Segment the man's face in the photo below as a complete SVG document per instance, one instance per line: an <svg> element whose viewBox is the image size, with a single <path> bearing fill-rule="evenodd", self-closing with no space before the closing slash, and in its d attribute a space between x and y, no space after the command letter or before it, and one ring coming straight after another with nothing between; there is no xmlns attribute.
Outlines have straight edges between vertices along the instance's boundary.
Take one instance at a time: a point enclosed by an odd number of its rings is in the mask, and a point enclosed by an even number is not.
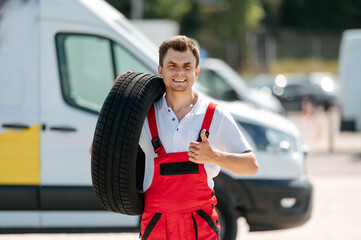
<svg viewBox="0 0 361 240"><path fill-rule="evenodd" d="M199 67L200 66L196 67L196 59L189 48L187 51L182 52L169 48L164 58L163 63L163 67L159 66L158 69L159 74L163 79L167 92L173 91L174 92L183 92L192 91L193 84L199 73Z"/></svg>

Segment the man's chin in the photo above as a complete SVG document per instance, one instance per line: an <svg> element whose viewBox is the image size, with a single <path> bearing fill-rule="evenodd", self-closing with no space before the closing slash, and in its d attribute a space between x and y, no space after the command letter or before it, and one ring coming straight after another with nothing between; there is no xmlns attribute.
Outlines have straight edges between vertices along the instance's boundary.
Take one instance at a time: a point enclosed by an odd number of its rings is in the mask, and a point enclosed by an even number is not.
<svg viewBox="0 0 361 240"><path fill-rule="evenodd" d="M177 92L184 92L188 89L186 87L180 86L178 87L171 87L171 90Z"/></svg>

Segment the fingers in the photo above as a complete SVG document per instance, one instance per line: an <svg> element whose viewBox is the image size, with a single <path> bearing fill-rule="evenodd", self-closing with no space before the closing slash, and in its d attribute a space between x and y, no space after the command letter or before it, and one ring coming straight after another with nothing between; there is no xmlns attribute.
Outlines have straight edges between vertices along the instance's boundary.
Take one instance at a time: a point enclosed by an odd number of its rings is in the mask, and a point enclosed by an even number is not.
<svg viewBox="0 0 361 240"><path fill-rule="evenodd" d="M197 149L199 148L199 143L197 142L192 141L191 143L190 141L190 147L193 147Z"/></svg>
<svg viewBox="0 0 361 240"><path fill-rule="evenodd" d="M189 151L191 152L188 152L188 154L189 158L188 156L189 161L195 162L196 163L200 163L200 161L198 159L199 157L197 153L193 152Z"/></svg>
<svg viewBox="0 0 361 240"><path fill-rule="evenodd" d="M190 152L195 152L200 148L197 146L190 146L189 149Z"/></svg>
<svg viewBox="0 0 361 240"><path fill-rule="evenodd" d="M92 154L92 147L93 143L91 143L89 151L89 155L91 156Z"/></svg>
<svg viewBox="0 0 361 240"><path fill-rule="evenodd" d="M125 75L129 73L130 73L132 72L128 70L128 71L118 76L116 79L118 79Z"/></svg>
<svg viewBox="0 0 361 240"><path fill-rule="evenodd" d="M113 87L115 83L123 76L129 73L130 73L132 72L128 70L128 71L116 77L115 82L114 80Z"/></svg>
<svg viewBox="0 0 361 240"><path fill-rule="evenodd" d="M196 163L202 163L199 161L195 158L190 156L189 159L189 161Z"/></svg>
<svg viewBox="0 0 361 240"><path fill-rule="evenodd" d="M188 156L194 157L198 157L199 155L198 151L194 150L190 150L188 153Z"/></svg>
<svg viewBox="0 0 361 240"><path fill-rule="evenodd" d="M191 146L189 148L188 154L189 158L189 162L190 161L197 163L198 163L197 160L199 153L198 155L198 151L199 145L198 147L196 142L191 142Z"/></svg>

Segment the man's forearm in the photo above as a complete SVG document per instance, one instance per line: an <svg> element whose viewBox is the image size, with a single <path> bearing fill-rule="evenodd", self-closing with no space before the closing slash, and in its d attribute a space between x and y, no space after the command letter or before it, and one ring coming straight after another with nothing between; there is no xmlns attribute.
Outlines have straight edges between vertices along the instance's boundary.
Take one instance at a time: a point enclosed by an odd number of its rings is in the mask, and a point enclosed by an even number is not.
<svg viewBox="0 0 361 240"><path fill-rule="evenodd" d="M237 174L252 175L256 174L259 167L256 159L254 154L251 150L240 153L229 153L213 150L205 134L205 130L202 130L201 134L202 142L191 142L190 145L188 154L189 156L189 160L196 163L214 163L223 168Z"/></svg>
<svg viewBox="0 0 361 240"><path fill-rule="evenodd" d="M256 174L258 170L259 167L256 159L253 152L251 151L247 151L243 153L238 154L232 153L228 153L217 151L215 151L215 152L217 156L214 160L214 163L225 169L237 174L252 175Z"/></svg>

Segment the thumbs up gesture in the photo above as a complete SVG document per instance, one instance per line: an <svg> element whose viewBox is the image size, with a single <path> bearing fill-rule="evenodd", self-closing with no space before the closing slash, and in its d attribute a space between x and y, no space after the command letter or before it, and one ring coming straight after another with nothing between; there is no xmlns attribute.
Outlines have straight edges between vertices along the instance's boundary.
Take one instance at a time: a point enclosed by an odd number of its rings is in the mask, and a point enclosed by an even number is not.
<svg viewBox="0 0 361 240"><path fill-rule="evenodd" d="M201 136L202 142L195 142L193 141L190 143L188 155L189 155L189 160L196 163L216 163L220 153L216 151L214 151L210 145L209 141L205 134L206 130L204 128L201 132Z"/></svg>

